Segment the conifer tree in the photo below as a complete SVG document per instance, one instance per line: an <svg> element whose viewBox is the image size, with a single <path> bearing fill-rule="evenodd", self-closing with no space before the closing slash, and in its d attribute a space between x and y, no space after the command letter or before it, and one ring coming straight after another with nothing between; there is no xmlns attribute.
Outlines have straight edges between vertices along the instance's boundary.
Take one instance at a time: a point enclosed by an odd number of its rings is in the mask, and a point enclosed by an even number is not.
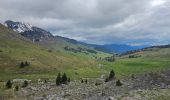
<svg viewBox="0 0 170 100"><path fill-rule="evenodd" d="M66 84L67 82L67 77L65 73L62 75L62 79L61 82L62 84Z"/></svg>
<svg viewBox="0 0 170 100"><path fill-rule="evenodd" d="M111 80L115 78L115 74L114 70L111 70L109 76L109 80Z"/></svg>
<svg viewBox="0 0 170 100"><path fill-rule="evenodd" d="M8 80L6 83L6 87L9 89L10 88L12 88L12 84L11 80Z"/></svg>
<svg viewBox="0 0 170 100"><path fill-rule="evenodd" d="M123 84L119 81L121 80L117 80L116 82L116 86L121 86Z"/></svg>
<svg viewBox="0 0 170 100"><path fill-rule="evenodd" d="M21 62L20 64L20 68L24 68L25 66L24 62Z"/></svg>
<svg viewBox="0 0 170 100"><path fill-rule="evenodd" d="M61 83L61 74L59 72L56 79L56 85L60 85Z"/></svg>

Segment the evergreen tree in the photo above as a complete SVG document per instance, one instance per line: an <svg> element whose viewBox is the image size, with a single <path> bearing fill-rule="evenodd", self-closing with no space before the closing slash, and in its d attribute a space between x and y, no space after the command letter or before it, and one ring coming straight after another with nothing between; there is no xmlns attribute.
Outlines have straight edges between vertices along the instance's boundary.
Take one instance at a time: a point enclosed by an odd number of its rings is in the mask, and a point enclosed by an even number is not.
<svg viewBox="0 0 170 100"><path fill-rule="evenodd" d="M29 66L29 64L26 60L24 65L26 66Z"/></svg>
<svg viewBox="0 0 170 100"><path fill-rule="evenodd" d="M62 77L61 83L64 84L68 83L67 82L67 77L65 73L64 73Z"/></svg>
<svg viewBox="0 0 170 100"><path fill-rule="evenodd" d="M24 62L21 62L20 64L20 68L24 68L25 66Z"/></svg>
<svg viewBox="0 0 170 100"><path fill-rule="evenodd" d="M114 70L111 70L109 76L109 80L111 80L115 78L115 74Z"/></svg>
<svg viewBox="0 0 170 100"><path fill-rule="evenodd" d="M56 85L60 85L61 83L61 74L59 72L56 79Z"/></svg>
<svg viewBox="0 0 170 100"><path fill-rule="evenodd" d="M116 86L121 86L123 84L119 81L121 80L117 80L116 82Z"/></svg>
<svg viewBox="0 0 170 100"><path fill-rule="evenodd" d="M81 83L84 83L83 79L82 81L81 79Z"/></svg>
<svg viewBox="0 0 170 100"><path fill-rule="evenodd" d="M19 86L17 86L19 85L15 86L15 91L18 91L19 90Z"/></svg>
<svg viewBox="0 0 170 100"><path fill-rule="evenodd" d="M6 87L9 89L10 88L12 88L12 84L11 80L8 80L6 83Z"/></svg>
<svg viewBox="0 0 170 100"><path fill-rule="evenodd" d="M87 78L85 81L86 85L87 83Z"/></svg>

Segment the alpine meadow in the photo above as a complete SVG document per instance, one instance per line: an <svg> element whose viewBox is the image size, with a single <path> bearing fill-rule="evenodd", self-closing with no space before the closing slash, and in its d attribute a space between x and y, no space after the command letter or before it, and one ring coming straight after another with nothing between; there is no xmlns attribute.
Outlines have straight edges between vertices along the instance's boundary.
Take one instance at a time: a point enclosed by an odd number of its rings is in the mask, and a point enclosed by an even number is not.
<svg viewBox="0 0 170 100"><path fill-rule="evenodd" d="M24 1L18 0L2 0L0 4L0 79L0 100L170 100L170 27L170 5L170 0L145 0L141 1L137 0L129 0L131 1L122 0L118 1L114 0L61 0L35 0Z"/></svg>

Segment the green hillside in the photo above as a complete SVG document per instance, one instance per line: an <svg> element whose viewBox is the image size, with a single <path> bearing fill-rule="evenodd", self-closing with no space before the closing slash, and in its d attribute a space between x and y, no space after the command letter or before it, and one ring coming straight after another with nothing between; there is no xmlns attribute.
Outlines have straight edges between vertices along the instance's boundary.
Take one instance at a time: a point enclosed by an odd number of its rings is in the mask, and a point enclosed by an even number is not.
<svg viewBox="0 0 170 100"><path fill-rule="evenodd" d="M117 74L118 77L126 76L131 74L142 73L146 71L163 70L161 69L169 68L170 56L170 51L169 53L170 48L156 49L145 51L136 52L132 54L131 55L135 55L136 56L132 58L128 57L131 56L129 55L125 55L121 57L116 57L116 58L115 62L113 62L99 61L94 59L95 57L99 58L103 58L111 55L100 52L94 53L88 53L88 54L80 52L75 53L70 51L66 51L60 47L68 46L72 48L76 48L80 47L83 48L87 48L87 47L80 45L72 44L63 40L62 40L58 42L62 44L61 45L57 44L51 45L49 47L54 49L50 49L33 43L29 40L23 37L19 34L7 28L2 25L0 25L0 69L1 67L0 73L1 75L0 80L4 80L16 78L26 78L30 79L45 78L52 78L56 77L57 73L60 72L65 72L72 78L77 79L75 78L90 77L98 77L102 74L107 73L112 69L114 69ZM21 62L26 62L24 61L28 61L31 65L24 68L20 68L19 66ZM56 49L54 48L59 48L60 50Z"/></svg>
<svg viewBox="0 0 170 100"><path fill-rule="evenodd" d="M80 44L73 44L61 39L58 43L52 43L49 45L39 45L38 43L34 43L28 39L13 31L7 28L0 24L0 96L7 96L11 95L12 89L8 90L3 86L7 80L20 79L30 79L36 83L39 78L44 79L42 78L49 79L55 79L59 72L63 73L65 72L70 79L93 78L99 77L102 75L106 76L109 74L110 70L114 69L117 79L125 78L133 74L138 75L148 72L152 72L165 70L170 68L170 48L154 48L146 50L141 50L137 52L115 57L115 62L110 62L103 60L99 60L99 58L103 58L111 55L101 52L95 51L98 53L88 52L88 47L84 46ZM20 63L27 61L30 65L20 69ZM77 52L78 48L86 48L85 51ZM62 49L66 46L70 49Z"/></svg>
<svg viewBox="0 0 170 100"><path fill-rule="evenodd" d="M7 28L2 25L0 25L0 69L1 67L0 74L0 80L5 80L15 78L24 78L35 79L43 77L48 77L48 78L56 76L58 72L67 72L70 76L79 77L83 76L87 76L91 75L88 73L92 73L97 72L96 75L98 74L98 68L95 67L98 65L97 63L92 56L95 54L91 54L87 55L83 53L73 53L68 51L50 50L48 49L38 45L39 44L34 44L29 40L23 37L19 34ZM19 66L22 61L24 61L22 62L28 61L31 65L24 68L19 68ZM98 57L106 56L104 53L98 52L98 53L94 55ZM77 73L76 74L76 75L73 74Z"/></svg>

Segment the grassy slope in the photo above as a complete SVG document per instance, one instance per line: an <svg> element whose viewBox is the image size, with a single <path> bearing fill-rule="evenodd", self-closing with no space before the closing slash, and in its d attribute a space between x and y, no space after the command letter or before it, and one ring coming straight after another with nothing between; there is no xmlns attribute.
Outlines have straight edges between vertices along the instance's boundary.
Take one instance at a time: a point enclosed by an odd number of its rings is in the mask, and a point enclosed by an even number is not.
<svg viewBox="0 0 170 100"><path fill-rule="evenodd" d="M115 70L118 75L118 77L127 76L127 75L136 74L142 74L144 72L157 71L164 70L168 68L170 68L170 48L165 48L167 49L160 49L149 51L144 51L138 52L132 55L137 55L142 57L134 58L127 58L128 55L125 56L117 59L117 61L113 64L109 64L114 70L115 68ZM105 68L108 69L110 69L110 67ZM104 63L107 65L108 65L108 63Z"/></svg>
<svg viewBox="0 0 170 100"><path fill-rule="evenodd" d="M83 54L79 54L56 51L48 52L48 50L38 45L32 43L28 40L16 33L11 30L8 29L1 25L0 26L0 70L0 80L5 80L15 78L23 78L36 79L40 77L54 77L56 76L58 72L67 72L70 76L79 77L83 76L87 76L91 75L88 73L93 73L100 69L96 68L97 62L92 59L88 59L90 57ZM31 63L31 66L21 69L19 67L19 63L22 61L26 61L26 60Z"/></svg>
<svg viewBox="0 0 170 100"><path fill-rule="evenodd" d="M135 53L135 54L140 55L142 55L142 57L129 59L130 58L118 58L114 63L104 62L98 62L89 58L92 58L93 54L87 55L86 55L82 53L74 53L63 51L57 51L53 50L52 52L48 52L48 50L42 47L32 43L28 40L14 32L6 28L1 25L0 28L0 52L0 66L0 76L1 74L0 80L5 80L15 78L21 78L36 79L40 77L54 78L57 74L59 72L66 72L69 76L73 78L90 77L95 77L103 73L108 73L110 69L114 69L117 74L118 77L125 76L129 75L133 73L141 73L147 71L159 70L160 69L169 68L170 60L170 51L169 53L170 48L166 49L162 49L153 51L144 51ZM28 68L20 69L17 65L22 61L27 61L31 62L31 66L27 67ZM97 56L101 56L103 57L107 55L108 54L98 53ZM98 67L99 64L103 64L103 67ZM24 72L28 74L20 74Z"/></svg>
<svg viewBox="0 0 170 100"><path fill-rule="evenodd" d="M133 74L142 74L143 72L163 70L169 68L170 66L170 48L164 49L158 49L151 51L144 51L135 53L135 55L141 55L141 57L137 58L132 58L130 59L126 56L119 58L118 57L114 63L106 62L98 62L91 58L92 55L87 55L80 53L76 53L78 54L68 52L53 50L52 52L48 52L48 49L46 49L38 45L34 44L30 41L14 32L13 31L8 29L1 25L0 26L0 80L7 81L5 80L16 78L20 78L36 80L39 78L55 78L58 72L66 72L69 77L73 78L92 77L99 77L99 75L108 73L111 69L115 69L116 75L119 78ZM25 61L26 60L30 62L31 62L31 66L21 69L18 66L21 61ZM3 82L1 83L0 81L0 95L4 93ZM108 54L99 53L101 54L96 54L99 56L105 56ZM104 65L101 67L97 66L100 64ZM22 73L25 72L25 74Z"/></svg>

